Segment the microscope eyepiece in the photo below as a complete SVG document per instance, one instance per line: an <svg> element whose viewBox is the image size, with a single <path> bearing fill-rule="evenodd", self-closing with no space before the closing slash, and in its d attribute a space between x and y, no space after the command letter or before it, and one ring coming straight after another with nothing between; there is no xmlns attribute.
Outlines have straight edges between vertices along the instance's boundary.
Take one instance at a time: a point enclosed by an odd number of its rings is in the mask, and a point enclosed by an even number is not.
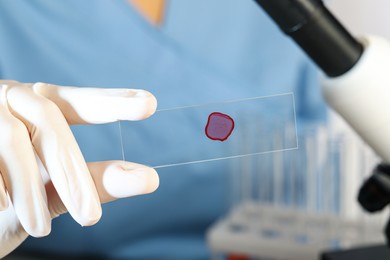
<svg viewBox="0 0 390 260"><path fill-rule="evenodd" d="M328 76L333 77L340 76L352 68L359 59L363 51L363 47L338 21L326 8L323 4L321 0L255 0L279 26L283 32L292 37L293 39L312 59Z"/></svg>

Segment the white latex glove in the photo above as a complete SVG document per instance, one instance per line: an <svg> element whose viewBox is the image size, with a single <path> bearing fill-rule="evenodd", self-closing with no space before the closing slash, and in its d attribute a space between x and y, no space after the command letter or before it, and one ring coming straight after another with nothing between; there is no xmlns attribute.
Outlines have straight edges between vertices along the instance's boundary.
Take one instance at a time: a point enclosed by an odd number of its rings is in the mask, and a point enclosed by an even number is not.
<svg viewBox="0 0 390 260"><path fill-rule="evenodd" d="M13 81L0 81L0 252L1 258L13 250L30 235L40 237L50 233L52 219L68 211L81 226L94 225L101 217L101 204L115 199L153 192L159 185L158 176L154 169L134 163L119 161L96 162L86 164L69 126L71 124L89 124L113 122L119 120L140 120L148 117L154 113L157 105L155 97L148 92L143 90L64 87L42 83L24 84Z"/></svg>

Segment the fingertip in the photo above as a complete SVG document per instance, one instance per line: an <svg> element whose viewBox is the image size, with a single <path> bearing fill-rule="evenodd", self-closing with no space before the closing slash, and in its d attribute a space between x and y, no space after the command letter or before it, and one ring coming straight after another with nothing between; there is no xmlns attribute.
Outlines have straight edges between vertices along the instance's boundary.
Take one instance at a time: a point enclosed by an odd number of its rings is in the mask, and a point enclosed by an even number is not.
<svg viewBox="0 0 390 260"><path fill-rule="evenodd" d="M32 225L28 225L28 226L25 225L23 226L26 232L30 235L37 238L44 237L50 234L51 232L51 221L45 221L41 222L36 222Z"/></svg>
<svg viewBox="0 0 390 260"><path fill-rule="evenodd" d="M147 102L149 102L149 109L147 113L146 112L146 117L144 118L147 118L154 114L156 111L158 104L156 97L154 95L150 94L151 96L148 98L151 99Z"/></svg>
<svg viewBox="0 0 390 260"><path fill-rule="evenodd" d="M43 237L48 235L51 231L51 223L52 219L48 208L47 207L46 203L39 199L35 200L31 200L27 202L27 204L22 205L21 200L16 200L12 205L16 213L21 224L26 232L30 235L34 237ZM33 196L40 197L36 193L31 195Z"/></svg>
<svg viewBox="0 0 390 260"><path fill-rule="evenodd" d="M151 116L156 112L157 106L157 100L155 96L151 93L145 90L137 90L137 94L134 96L138 99L139 98L141 102L138 103L137 107L133 110L135 114L133 118L133 120L140 120L145 119ZM137 114L138 111L138 116Z"/></svg>
<svg viewBox="0 0 390 260"><path fill-rule="evenodd" d="M157 190L159 186L159 176L155 169L151 168L148 168L146 176L147 181L146 179L147 184L145 190L145 194L150 193L151 193Z"/></svg>
<svg viewBox="0 0 390 260"><path fill-rule="evenodd" d="M74 217L77 222L82 226L90 226L94 225L101 219L102 215L102 209L100 203L100 201L97 206L93 207L87 206L89 204L84 204L84 206L86 206L82 213L82 214L77 217Z"/></svg>
<svg viewBox="0 0 390 260"><path fill-rule="evenodd" d="M131 90L136 93L132 96L128 96L122 100L124 105L121 109L122 109L122 120L142 120L147 118L154 114L157 108L157 99L153 94L148 91L140 89Z"/></svg>
<svg viewBox="0 0 390 260"><path fill-rule="evenodd" d="M83 189L80 189L76 192L71 193L71 196L63 196L61 199L61 196L57 197L61 200L61 205L59 210L51 208L51 212L56 212L55 216L56 215L60 215L66 212L68 212L77 223L82 226L91 226L97 223L101 219L102 213L101 203L97 191L96 193L92 190L88 188L84 187ZM58 207L60 203L56 203ZM60 208L63 206L64 210Z"/></svg>
<svg viewBox="0 0 390 260"><path fill-rule="evenodd" d="M105 168L101 178L101 185L98 185L99 195L104 203L115 199L135 196L150 193L156 190L159 184L159 178L157 172L152 168L138 164L127 162L113 162L110 166Z"/></svg>

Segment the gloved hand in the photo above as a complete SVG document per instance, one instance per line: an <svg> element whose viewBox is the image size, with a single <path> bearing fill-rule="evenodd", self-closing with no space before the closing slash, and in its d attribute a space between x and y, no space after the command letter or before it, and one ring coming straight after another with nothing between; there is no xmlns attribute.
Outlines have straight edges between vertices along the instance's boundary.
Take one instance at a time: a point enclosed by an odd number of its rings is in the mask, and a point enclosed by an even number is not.
<svg viewBox="0 0 390 260"><path fill-rule="evenodd" d="M42 83L30 84L23 84L13 81L0 81L0 228L0 258L13 250L30 235L40 237L50 233L52 219L68 211L75 220L83 226L94 225L100 218L102 213L100 204L119 198L153 192L159 185L158 176L154 169L134 163L119 161L113 161L86 163L69 127L70 124L89 124L113 122L119 120L138 120L146 118L154 113L157 105L155 97L148 92L141 90L64 87Z"/></svg>

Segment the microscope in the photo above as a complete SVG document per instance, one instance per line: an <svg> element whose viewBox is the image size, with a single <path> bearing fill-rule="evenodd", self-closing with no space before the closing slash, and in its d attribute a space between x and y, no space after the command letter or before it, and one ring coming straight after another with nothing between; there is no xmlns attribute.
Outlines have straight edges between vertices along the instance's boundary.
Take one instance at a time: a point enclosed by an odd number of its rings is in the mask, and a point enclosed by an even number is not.
<svg viewBox="0 0 390 260"><path fill-rule="evenodd" d="M382 38L374 36L365 36L355 39L327 9L321 0L255 0L278 25L283 32L292 38L317 65L324 73L321 79L322 91L324 97L327 102L384 161L375 168L371 177L366 180L359 191L358 200L362 207L369 212L380 211L390 203L390 42ZM385 229L385 235L389 246L390 244L390 221Z"/></svg>

